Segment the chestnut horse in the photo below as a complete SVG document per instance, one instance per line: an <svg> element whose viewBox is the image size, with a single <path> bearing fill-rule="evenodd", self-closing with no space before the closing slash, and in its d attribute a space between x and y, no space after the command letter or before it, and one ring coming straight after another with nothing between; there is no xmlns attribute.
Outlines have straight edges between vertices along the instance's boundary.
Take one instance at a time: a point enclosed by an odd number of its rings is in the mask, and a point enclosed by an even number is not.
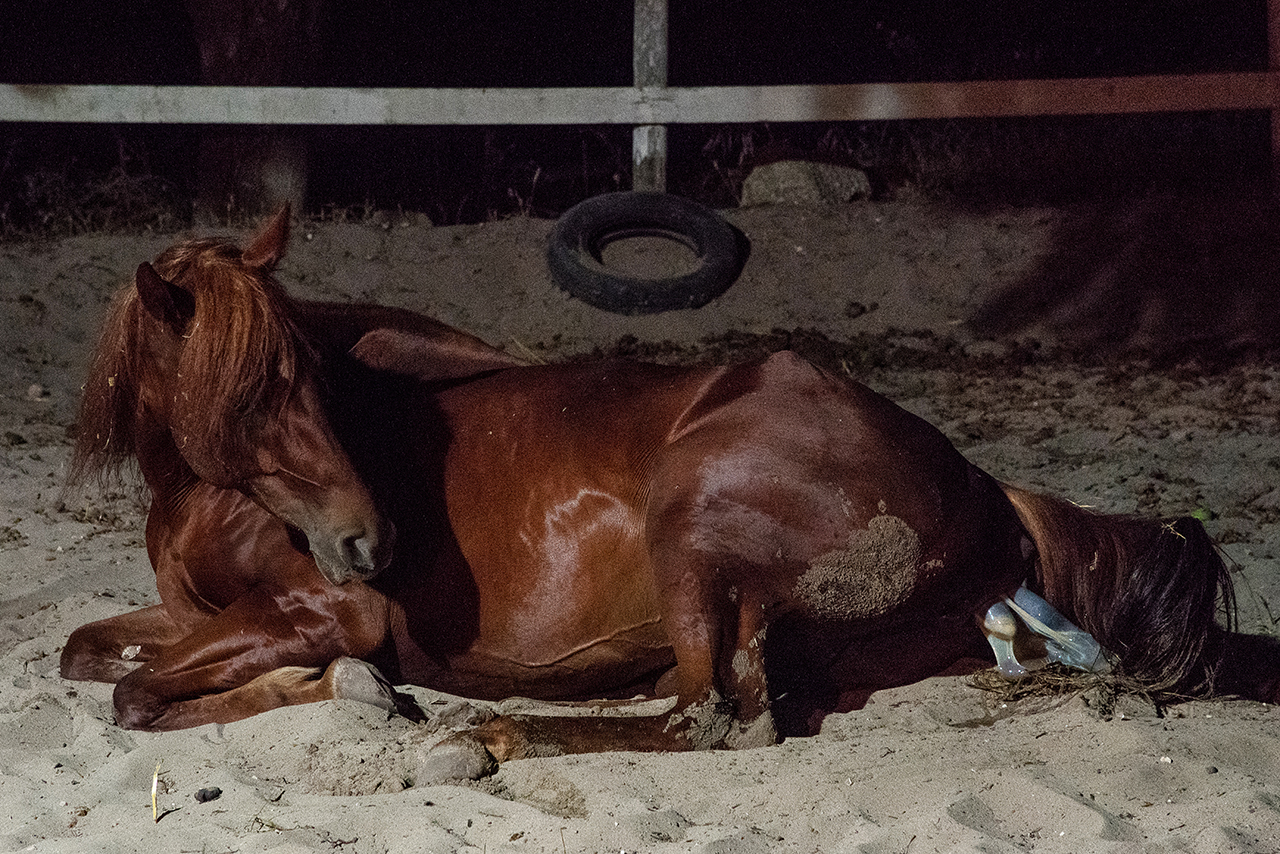
<svg viewBox="0 0 1280 854"><path fill-rule="evenodd" d="M345 696L393 707L394 695L370 665L359 662L384 647L390 610L383 595L353 580L373 576L387 567L396 532L352 467L324 416L325 374L370 327L391 335L430 336L438 364L466 374L522 363L421 315L394 309L293 302L269 276L287 245L289 222L287 207L245 251L214 239L190 241L139 267L133 282L120 292L104 328L83 393L71 479L110 474L135 461L151 495L145 538L162 604L84 626L72 633L62 653L61 672L70 679L115 682L116 721L126 728L161 730L234 720L282 705Z"/></svg>
<svg viewBox="0 0 1280 854"><path fill-rule="evenodd" d="M292 301L270 275L288 240L286 209L243 251L219 241L189 241L140 266L106 326L84 394L76 450L77 470L89 474L135 459L152 496L146 539L162 604L79 628L61 655L66 678L116 681L115 710L121 726L158 730L235 720L281 705L348 696L407 711L388 683L420 685L480 699L520 696L561 700L674 694L673 710L649 716L503 716L438 747L445 763L474 770L495 759L612 749L669 750L762 744L807 731L829 710L849 708L868 692L934 675L983 650L981 616L1028 586L1114 653L1123 674L1166 691L1206 691L1229 645L1214 616L1231 589L1224 564L1198 521L1109 517L1002 484L966 461L937 430L861 385L828 374L788 352L729 367L668 367L617 361L529 367L469 336L407 311ZM1276 689L1270 669L1236 678L1240 690L1260 696Z"/></svg>

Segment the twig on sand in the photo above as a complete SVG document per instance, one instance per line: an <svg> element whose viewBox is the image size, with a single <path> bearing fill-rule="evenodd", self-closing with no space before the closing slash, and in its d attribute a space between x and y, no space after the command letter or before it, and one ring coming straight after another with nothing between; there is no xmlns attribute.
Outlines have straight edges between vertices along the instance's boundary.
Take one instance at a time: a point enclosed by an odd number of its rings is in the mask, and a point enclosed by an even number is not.
<svg viewBox="0 0 1280 854"><path fill-rule="evenodd" d="M151 801L153 816L153 823L158 823L159 817L157 805L158 777L161 764L158 762L154 771L151 792Z"/></svg>
<svg viewBox="0 0 1280 854"><path fill-rule="evenodd" d="M542 365L547 363L545 358L535 353L525 344L517 338L512 336L511 340L523 357L534 364Z"/></svg>

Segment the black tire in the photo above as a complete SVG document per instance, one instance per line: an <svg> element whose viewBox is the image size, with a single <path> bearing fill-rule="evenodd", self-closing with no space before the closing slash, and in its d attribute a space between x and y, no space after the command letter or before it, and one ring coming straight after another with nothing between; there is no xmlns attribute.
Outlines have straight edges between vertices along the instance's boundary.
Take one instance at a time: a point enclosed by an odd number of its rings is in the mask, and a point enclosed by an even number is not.
<svg viewBox="0 0 1280 854"><path fill-rule="evenodd" d="M553 279L563 290L597 308L625 315L651 314L678 309L700 308L725 291L740 275L751 245L744 235L715 212L693 201L659 192L616 192L589 198L562 214L551 234L548 249L548 263ZM621 275L603 265L602 249L614 240L644 236L664 237L687 246L698 257L698 268L684 275L667 278L643 278Z"/></svg>

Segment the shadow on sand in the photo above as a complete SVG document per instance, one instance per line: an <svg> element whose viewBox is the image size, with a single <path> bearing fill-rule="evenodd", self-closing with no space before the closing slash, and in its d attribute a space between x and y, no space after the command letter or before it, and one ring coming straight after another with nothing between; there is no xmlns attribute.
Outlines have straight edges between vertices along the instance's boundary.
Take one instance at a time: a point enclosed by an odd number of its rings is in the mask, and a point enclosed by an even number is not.
<svg viewBox="0 0 1280 854"><path fill-rule="evenodd" d="M1199 196L1164 194L1139 199L1077 206L1064 211L1044 257L1026 277L992 296L970 317L970 326L982 336L1042 333L1069 348L1101 357L1144 354L1162 363L1193 359L1215 362L1280 353L1280 202L1265 189L1221 190Z"/></svg>

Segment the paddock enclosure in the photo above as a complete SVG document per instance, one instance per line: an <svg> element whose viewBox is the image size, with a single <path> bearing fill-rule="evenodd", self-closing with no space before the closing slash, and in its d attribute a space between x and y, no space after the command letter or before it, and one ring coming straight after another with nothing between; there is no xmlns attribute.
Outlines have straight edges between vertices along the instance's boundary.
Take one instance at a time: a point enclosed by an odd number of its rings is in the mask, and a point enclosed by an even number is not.
<svg viewBox="0 0 1280 854"><path fill-rule="evenodd" d="M446 850L532 848L582 850L606 848L796 850L857 844L1017 847L1053 850L1179 842L1195 850L1264 850L1275 830L1268 807L1277 731L1270 705L1200 701L1170 708L1162 719L1138 698L1004 701L949 677L878 695L862 711L833 716L821 735L758 751L678 756L611 754L509 763L483 790L404 787L425 729L340 703L277 711L237 725L158 735L127 733L111 724L108 687L65 682L56 675L59 648L75 626L155 602L134 494L63 493L61 486L86 358L110 293L175 236L87 236L7 248L0 265L17 298L0 301L5 328L26 330L3 347L5 593L4 714L15 740L5 750L9 841L72 850L109 847L125 827L227 845L295 843L322 847L324 839L359 839L349 847L410 850L425 839ZM1267 293L1184 326L1156 286L1144 258L1163 258L1164 280L1182 282L1182 304L1213 295L1201 261L1176 267L1162 241L1241 247L1225 257L1246 257L1264 219L1218 200L1157 201L1111 214L1011 208L978 214L907 202L727 212L754 244L743 278L704 309L635 318L600 312L566 296L548 279L543 258L550 222L528 219L443 229L408 223L300 223L279 277L294 294L323 299L365 299L422 310L521 355L556 359L605 351L663 361L730 360L788 346L832 371L848 371L940 428L972 461L1001 477L1109 511L1200 515L1232 563L1244 631L1270 632L1277 533L1272 486L1277 378L1269 364L1195 344L1207 327L1229 331L1220 341L1264 341ZM1083 295L1122 286L1056 240L1073 232L1128 246L1125 312L1100 340ZM996 337L975 336L966 322L998 298L1022 306L1028 322ZM418 697L442 729L475 720L475 708L429 693ZM1044 272L1081 283L1050 310L1035 314L1033 285ZM160 808L182 807L153 826L148 800L157 761ZM212 785L224 790L220 800L197 804L191 794ZM1234 224L1210 242L1206 223Z"/></svg>

